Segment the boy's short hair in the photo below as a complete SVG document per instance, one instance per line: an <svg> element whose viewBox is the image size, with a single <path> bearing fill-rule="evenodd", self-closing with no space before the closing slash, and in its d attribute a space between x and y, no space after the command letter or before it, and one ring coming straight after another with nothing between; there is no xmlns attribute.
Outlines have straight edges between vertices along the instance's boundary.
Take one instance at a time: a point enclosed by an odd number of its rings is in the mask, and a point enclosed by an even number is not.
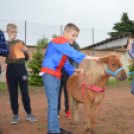
<svg viewBox="0 0 134 134"><path fill-rule="evenodd" d="M64 31L70 32L72 30L76 30L74 31L80 32L80 30L76 25L72 23L69 23L65 26Z"/></svg>
<svg viewBox="0 0 134 134"><path fill-rule="evenodd" d="M7 28L7 31L13 28L17 28L17 26L15 24L9 23L6 28Z"/></svg>

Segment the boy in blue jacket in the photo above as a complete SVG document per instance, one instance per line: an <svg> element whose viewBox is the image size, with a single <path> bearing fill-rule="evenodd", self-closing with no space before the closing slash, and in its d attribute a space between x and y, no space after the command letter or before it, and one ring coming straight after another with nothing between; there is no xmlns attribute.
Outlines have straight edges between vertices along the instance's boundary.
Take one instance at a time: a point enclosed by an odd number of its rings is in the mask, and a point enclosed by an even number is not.
<svg viewBox="0 0 134 134"><path fill-rule="evenodd" d="M7 55L8 57L9 50L7 46L7 44L5 38L5 37L2 31L0 29L0 56L6 57ZM2 71L1 70L1 64L0 67L0 75ZM1 130L0 133L1 134L2 134Z"/></svg>
<svg viewBox="0 0 134 134"><path fill-rule="evenodd" d="M91 60L100 61L100 58L98 57L94 57L88 56L76 50L75 50L68 44L73 44L76 39L78 35L80 30L79 29L77 26L71 23L70 23L65 26L63 34L63 37L58 37L52 40L49 44L47 48L42 66L40 74L41 77L42 75L45 91L48 103L48 115L47 119L48 123L48 129L47 134L74 134L61 128L60 129L60 125L58 121L58 96L60 83L61 75L61 69L63 68L70 76L74 74L76 73L74 72L81 72L81 70L77 69L70 64L68 60L68 57L77 62L78 63L82 63L80 62L84 59Z"/></svg>

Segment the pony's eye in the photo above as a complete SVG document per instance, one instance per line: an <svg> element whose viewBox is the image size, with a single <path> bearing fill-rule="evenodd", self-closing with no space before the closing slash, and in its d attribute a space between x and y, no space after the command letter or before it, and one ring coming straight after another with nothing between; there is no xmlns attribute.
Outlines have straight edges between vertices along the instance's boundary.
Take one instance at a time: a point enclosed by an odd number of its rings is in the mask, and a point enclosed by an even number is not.
<svg viewBox="0 0 134 134"><path fill-rule="evenodd" d="M115 66L117 64L113 63L112 62L112 66Z"/></svg>

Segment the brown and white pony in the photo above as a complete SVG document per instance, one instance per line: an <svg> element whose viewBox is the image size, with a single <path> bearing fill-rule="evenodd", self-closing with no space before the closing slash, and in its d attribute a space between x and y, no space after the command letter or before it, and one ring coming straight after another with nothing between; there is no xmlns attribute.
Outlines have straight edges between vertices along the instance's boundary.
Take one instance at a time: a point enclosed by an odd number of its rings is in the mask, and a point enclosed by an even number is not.
<svg viewBox="0 0 134 134"><path fill-rule="evenodd" d="M67 87L68 95L69 105L71 116L71 124L70 122L71 128L75 128L76 123L78 120L77 110L78 106L79 103L83 103L87 117L87 122L85 127L86 131L87 132L91 132L91 134L95 134L95 124L97 115L100 108L100 106L105 94L105 91L101 92L93 91L95 90L86 87L82 88L83 84L84 83L88 85L89 87L92 85L99 88L100 89L104 89L108 80L108 79L110 76L114 77L118 80L122 82L126 81L127 79L127 75L126 71L122 68L122 65L119 57L114 52L106 57L101 57L101 62L94 65L89 72L87 72L86 76L74 75L70 77L67 83ZM92 107L92 118L91 115L90 110Z"/></svg>

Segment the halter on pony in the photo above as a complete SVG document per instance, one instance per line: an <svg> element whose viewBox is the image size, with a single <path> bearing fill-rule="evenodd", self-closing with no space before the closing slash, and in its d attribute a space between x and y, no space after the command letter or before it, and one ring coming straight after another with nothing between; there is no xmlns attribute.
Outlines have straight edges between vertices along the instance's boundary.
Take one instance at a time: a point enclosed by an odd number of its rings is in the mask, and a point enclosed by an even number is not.
<svg viewBox="0 0 134 134"><path fill-rule="evenodd" d="M125 70L124 68L119 68L115 73L110 70L109 69L107 64L107 72L108 74L112 74L114 77L115 79L116 77L116 75L120 72L118 71Z"/></svg>

